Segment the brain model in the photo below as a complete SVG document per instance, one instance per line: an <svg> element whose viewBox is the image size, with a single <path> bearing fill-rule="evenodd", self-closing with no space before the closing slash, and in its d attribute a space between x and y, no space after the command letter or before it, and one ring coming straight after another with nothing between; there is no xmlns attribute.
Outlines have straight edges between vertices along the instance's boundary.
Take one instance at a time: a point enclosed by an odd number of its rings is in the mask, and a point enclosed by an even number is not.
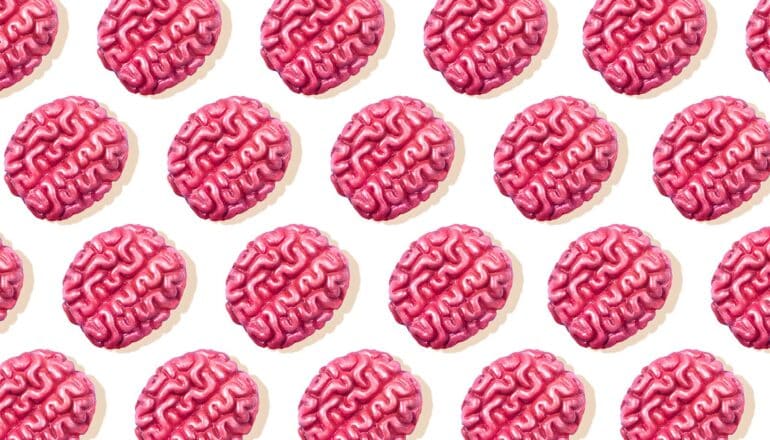
<svg viewBox="0 0 770 440"><path fill-rule="evenodd" d="M527 350L501 358L486 367L473 383L462 404L462 433L464 438L470 440L524 439L552 440L567 440L578 430L585 408L586 403L583 386L579 379L551 354L535 350Z"/></svg>
<svg viewBox="0 0 770 440"><path fill-rule="evenodd" d="M12 248L0 242L0 322L7 317L7 313L15 306L23 285L24 279L23 266L22 261Z"/></svg>
<svg viewBox="0 0 770 440"><path fill-rule="evenodd" d="M0 364L0 438L7 440L73 440L78 439L87 432L95 411L96 399L93 383L85 374L77 370L73 364L63 354L46 350L35 350L9 359Z"/></svg>
<svg viewBox="0 0 770 440"><path fill-rule="evenodd" d="M705 7L701 0L597 0L584 25L584 55L590 67L600 72L609 85L617 92L632 95L643 94L664 84L680 74L698 52L703 42L707 27L707 16Z"/></svg>
<svg viewBox="0 0 770 440"><path fill-rule="evenodd" d="M290 225L262 234L249 244L234 264L227 279L227 309L234 322L243 326L254 342L263 347L275 349L288 347L306 338L325 325L343 303L349 284L349 271L347 258L315 228L299 225Z"/></svg>
<svg viewBox="0 0 770 440"><path fill-rule="evenodd" d="M612 225L581 235L562 255L549 278L549 309L556 322L566 327L572 337L582 346L597 349L610 347L629 338L647 326L664 304L671 288L672 280L671 263L666 254L659 248L639 229L623 225Z"/></svg>
<svg viewBox="0 0 770 440"><path fill-rule="evenodd" d="M122 348L143 338L161 325L178 305L186 284L186 268L184 258L153 229L137 225L126 225L101 233L85 244L70 265L63 282L64 298L63 308L70 321L79 326L91 342L97 346L111 349Z"/></svg>
<svg viewBox="0 0 770 440"><path fill-rule="evenodd" d="M220 33L221 23L220 8L217 0L111 0L101 19L98 28L98 54L105 68L114 72L123 85L131 92L146 95L158 94L178 84L198 70L215 48Z"/></svg>
<svg viewBox="0 0 770 440"><path fill-rule="evenodd" d="M526 109L508 126L495 151L495 181L502 194L511 198L519 210L527 217L543 221L556 219L576 209L595 195L611 174L617 157L618 147L616 132L608 122L597 115L595 110L585 101L569 97L559 97L541 102Z"/></svg>
<svg viewBox="0 0 770 440"><path fill-rule="evenodd" d="M735 209L751 198L770 174L770 127L766 121L758 117L752 108L742 100L726 97L718 97L692 105L677 115L664 132L654 151L654 181L661 193L671 199L676 207L685 217L701 221L713 220Z"/></svg>
<svg viewBox="0 0 770 440"><path fill-rule="evenodd" d="M544 42L548 26L547 10L542 0L438 0L426 21L424 31L425 55L431 67L441 72L452 88L458 92L473 95L484 94L508 82L523 71L540 50Z"/></svg>
<svg viewBox="0 0 770 440"><path fill-rule="evenodd" d="M722 363L710 354L694 350L686 350L658 359L644 368L628 390L621 407L621 434L624 440L678 440L682 439L713 440L725 440L737 430L744 408L744 397L741 383L732 373L725 371Z"/></svg>
<svg viewBox="0 0 770 440"><path fill-rule="evenodd" d="M403 440L414 431L422 408L422 399L419 382L388 354L371 350L362 350L336 359L324 366L312 380L301 399L299 406L299 435L302 440L362 440L366 439L389 440Z"/></svg>
<svg viewBox="0 0 770 440"><path fill-rule="evenodd" d="M291 157L292 147L289 131L281 121L273 117L269 110L256 100L242 97L229 97L204 106L191 115L176 136L168 152L168 179L175 193L185 198L192 209L201 218L218 221L229 219L248 210L267 197L283 177Z"/></svg>
<svg viewBox="0 0 770 440"><path fill-rule="evenodd" d="M754 68L764 73L770 80L770 1L766 0L760 0L749 21L747 28L747 55Z"/></svg>
<svg viewBox="0 0 770 440"><path fill-rule="evenodd" d="M468 339L486 327L505 304L512 286L512 264L506 253L478 228L462 225L453 225L425 234L412 244L402 256L390 278L390 309L397 322L405 326L420 345L436 349L448 348Z"/></svg>
<svg viewBox="0 0 770 440"><path fill-rule="evenodd" d="M139 440L217 440L221 439L239 440L251 431L259 408L258 388L254 380L225 354L209 350L197 350L172 359L157 369L142 391L136 403L135 421L136 425L135 434Z"/></svg>
<svg viewBox="0 0 770 440"><path fill-rule="evenodd" d="M21 198L32 213L39 218L53 221L66 219L85 210L103 198L122 174L128 155L127 133L121 124L107 114L106 110L93 100L80 97L66 97L41 106L28 115L15 132L5 152L5 180L12 193Z"/></svg>
<svg viewBox="0 0 770 440"><path fill-rule="evenodd" d="M332 150L332 181L338 193L347 198L362 217L380 221L393 219L411 210L429 198L447 176L453 161L455 148L452 131L443 120L435 116L428 106L420 100L404 97L393 97L368 106L356 114L343 130Z"/></svg>
<svg viewBox="0 0 770 440"><path fill-rule="evenodd" d="M0 4L0 90L6 89L32 73L41 64L43 57L50 52L58 31L58 18L56 4L51 0L6 0Z"/></svg>
<svg viewBox="0 0 770 440"><path fill-rule="evenodd" d="M261 53L268 67L277 72L289 88L295 92L310 95L320 94L343 83L360 71L376 51L382 38L385 25L383 7L379 0L274 0L262 24L261 35L262 48Z"/></svg>

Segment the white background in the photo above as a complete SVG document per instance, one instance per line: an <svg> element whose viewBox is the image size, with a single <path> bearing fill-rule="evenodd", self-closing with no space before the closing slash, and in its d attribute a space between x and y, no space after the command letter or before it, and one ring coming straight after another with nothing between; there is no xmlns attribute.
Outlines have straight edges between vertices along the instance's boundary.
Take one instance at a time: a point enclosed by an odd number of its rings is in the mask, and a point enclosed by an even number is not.
<svg viewBox="0 0 770 440"><path fill-rule="evenodd" d="M0 139L9 139L24 115L40 104L68 95L83 95L100 101L132 131L130 166L106 202L69 221L54 224L36 219L0 184L0 232L27 260L26 288L17 308L0 327L0 359L36 348L50 348L66 353L98 383L99 409L88 438L132 439L135 400L146 381L165 360L191 350L210 347L230 354L259 381L262 404L252 438L280 439L297 438L296 407L304 389L319 368L333 358L364 347L390 351L423 382L424 410L415 438L434 439L460 438L460 406L469 385L486 364L513 351L534 347L554 352L584 379L589 404L577 438L596 439L619 438L619 405L628 386L643 366L656 358L686 347L708 350L722 359L746 384L747 409L737 438L758 439L770 436L770 395L770 353L743 348L710 311L710 279L722 255L739 236L769 224L770 201L763 200L770 183L743 208L721 220L704 225L684 219L652 183L652 151L659 135L676 112L701 99L721 94L745 98L761 112L770 112L770 83L751 67L745 55L745 27L755 0L711 0L708 37L699 58L665 90L640 98L616 95L582 58L582 25L593 1L551 0L548 44L521 78L483 98L456 94L422 56L422 28L433 1L388 0L386 38L365 72L340 90L318 98L292 94L259 57L259 27L270 1L225 0L224 28L216 52L197 76L157 98L129 94L96 56L96 27L107 1L59 0L62 25L54 52L32 78L0 94ZM622 132L621 153L612 181L590 205L565 219L551 224L527 220L497 191L492 178L492 154L497 141L514 115L529 105L563 93L591 101ZM293 349L274 352L254 345L240 326L232 323L225 309L224 284L229 268L246 243L267 230L296 221L323 229L352 259L355 279L343 309L321 334ZM570 242L585 232L617 221L637 226L651 234L674 259L676 282L665 309L648 329L628 342L606 352L580 348L547 312L547 279L555 261ZM219 224L198 219L166 182L166 148L187 116L203 104L235 93L260 99L292 128L295 143L292 169L270 199L235 221ZM78 328L68 322L61 308L61 281L68 264L85 241L102 231L132 221L156 227L190 258L190 281L183 304L161 330L123 351L110 351L93 347ZM458 152L451 176L430 201L408 217L386 224L363 220L330 184L329 154L337 135L351 115L365 105L399 93L424 99L451 124L457 136ZM396 261L412 240L437 227L459 222L479 226L491 234L514 258L516 283L507 306L489 329L458 348L444 352L421 348L388 311L388 279Z"/></svg>

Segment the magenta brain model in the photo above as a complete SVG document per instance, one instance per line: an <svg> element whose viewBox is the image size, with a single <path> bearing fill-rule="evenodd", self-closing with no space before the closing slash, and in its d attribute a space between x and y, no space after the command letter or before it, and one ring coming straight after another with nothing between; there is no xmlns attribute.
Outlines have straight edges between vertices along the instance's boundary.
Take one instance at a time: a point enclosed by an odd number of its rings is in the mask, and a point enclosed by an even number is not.
<svg viewBox="0 0 770 440"><path fill-rule="evenodd" d="M770 79L770 0L761 0L755 8L747 26L747 33L746 37L747 43L747 55L754 68L765 74L768 79Z"/></svg>
<svg viewBox="0 0 770 440"><path fill-rule="evenodd" d="M290 225L262 234L249 244L239 256L227 277L227 309L233 321L242 326L257 345L273 349L286 348L306 338L324 326L343 303L349 284L350 275L347 258L315 228L299 225Z"/></svg>
<svg viewBox="0 0 770 440"><path fill-rule="evenodd" d="M597 0L584 25L584 55L590 67L600 72L611 88L620 93L635 95L643 94L664 84L681 73L701 48L707 28L707 11L701 0Z"/></svg>
<svg viewBox="0 0 770 440"><path fill-rule="evenodd" d="M467 440L528 439L547 440L567 440L577 431L583 416L586 402L583 385L579 378L569 370L552 354L535 350L526 350L499 359L486 367L473 383L462 404L462 435Z"/></svg>
<svg viewBox="0 0 770 440"><path fill-rule="evenodd" d="M157 369L140 394L135 408L136 437L141 440L213 440L217 439L240 440L251 431L259 408L258 387L253 379L225 354L210 350L197 350L172 359Z"/></svg>
<svg viewBox="0 0 770 440"><path fill-rule="evenodd" d="M400 364L388 354L372 350L362 350L337 358L322 368L312 380L301 399L299 406L299 435L302 440L361 440L366 439L389 440L403 440L415 430L422 408L422 398L420 384L414 376L403 370Z"/></svg>
<svg viewBox="0 0 770 440"><path fill-rule="evenodd" d="M621 405L621 435L624 440L678 440L682 439L713 440L725 440L736 431L744 410L744 395L741 383L733 374L725 370L721 362L710 354L695 350L686 350L671 354L656 360L642 370L629 389Z"/></svg>
<svg viewBox="0 0 770 440"><path fill-rule="evenodd" d="M29 114L16 130L5 152L5 180L12 193L22 199L28 208L36 217L52 221L64 220L85 210L99 201L111 190L113 183L120 178L128 156L127 132L120 123L108 115L106 110L94 100L75 96L55 100L39 107Z"/></svg>
<svg viewBox="0 0 770 440"><path fill-rule="evenodd" d="M413 209L431 196L446 177L453 162L455 149L453 133L447 124L435 115L425 103L417 99L405 97L393 97L368 106L356 113L340 134L333 148L331 158L332 173L331 180L338 193L347 198L362 217L379 221L390 220Z"/></svg>
<svg viewBox="0 0 770 440"><path fill-rule="evenodd" d="M433 69L441 72L452 88L458 92L473 95L484 94L503 85L522 72L542 48L548 28L547 6L540 0L438 0L426 21L424 30L425 56Z"/></svg>
<svg viewBox="0 0 770 440"><path fill-rule="evenodd" d="M612 173L618 153L617 135L613 127L605 120L585 101L569 97L556 97L531 106L518 115L507 128L494 153L495 181L501 193L511 198L517 207L526 217L543 221L556 219L576 209L593 197Z"/></svg>
<svg viewBox="0 0 770 440"><path fill-rule="evenodd" d="M171 246L152 228L136 225L126 225L101 233L85 244L70 265L63 282L64 311L71 322L79 326L90 341L96 346L112 349L125 347L143 338L162 325L179 304L186 285L186 265L183 256Z"/></svg>
<svg viewBox="0 0 770 440"><path fill-rule="evenodd" d="M654 181L661 194L670 198L676 207L685 217L701 221L713 220L737 208L754 195L770 174L770 127L766 121L758 117L753 109L744 101L728 97L717 97L692 105L676 115L661 137L654 151Z"/></svg>
<svg viewBox="0 0 770 440"><path fill-rule="evenodd" d="M246 211L267 197L283 177L291 157L292 147L289 131L281 121L273 117L268 109L256 100L243 97L229 97L204 106L191 115L177 134L168 152L168 180L175 193L185 198L192 209L201 218L217 221L226 220Z"/></svg>
<svg viewBox="0 0 770 440"><path fill-rule="evenodd" d="M7 440L77 440L88 431L96 408L96 397L93 383L85 374L77 370L73 364L63 354L46 350L34 350L6 360L0 366L0 438Z"/></svg>
<svg viewBox="0 0 770 440"><path fill-rule="evenodd" d="M22 260L12 248L0 242L0 321L6 319L8 312L15 306L22 289L24 280L24 276Z"/></svg>
<svg viewBox="0 0 770 440"><path fill-rule="evenodd" d="M0 90L10 87L29 75L41 64L42 60L50 51L57 35L59 23L56 6L53 0L8 0L0 3Z"/></svg>
<svg viewBox="0 0 770 440"><path fill-rule="evenodd" d="M452 225L427 233L411 244L398 263L390 278L390 309L396 321L406 327L418 343L426 347L437 349L449 348L470 338L485 328L496 317L497 313L505 304L511 290L513 277L511 261L505 251L495 245L490 238L477 228L463 225Z"/></svg>
<svg viewBox="0 0 770 440"><path fill-rule="evenodd" d="M320 94L340 85L358 73L377 50L383 35L385 24L383 7L379 0L274 0L262 24L261 33L261 55L270 69L276 71L292 91L308 95Z"/></svg>
<svg viewBox="0 0 770 440"><path fill-rule="evenodd" d="M114 72L123 85L131 92L146 95L158 94L176 85L195 73L204 63L207 56L213 52L220 34L221 24L220 6L217 0L111 0L101 19L98 28L98 54L105 68Z"/></svg>

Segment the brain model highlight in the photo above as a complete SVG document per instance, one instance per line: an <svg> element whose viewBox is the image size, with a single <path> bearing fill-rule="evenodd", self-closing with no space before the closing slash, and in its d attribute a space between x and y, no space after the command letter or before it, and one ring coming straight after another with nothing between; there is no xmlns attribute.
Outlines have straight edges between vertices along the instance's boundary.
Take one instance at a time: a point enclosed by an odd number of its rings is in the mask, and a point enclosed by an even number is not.
<svg viewBox="0 0 770 440"><path fill-rule="evenodd" d="M744 397L742 385L732 373L725 371L722 363L710 354L694 350L686 350L658 359L644 368L628 390L621 407L621 434L624 440L672 440L687 439L710 440L725 440L736 431L743 413Z"/></svg>
<svg viewBox="0 0 770 440"><path fill-rule="evenodd" d="M759 118L751 107L744 101L728 97L717 97L692 105L676 115L661 137L654 151L654 181L661 193L671 199L676 207L685 217L701 221L713 220L737 208L754 195L770 174L770 127L764 119Z"/></svg>
<svg viewBox="0 0 770 440"><path fill-rule="evenodd" d="M501 193L512 199L517 207L526 217L543 221L556 219L576 209L593 197L612 173L618 153L617 135L612 126L605 120L585 101L569 97L559 97L541 102L526 109L509 125L497 146L494 157L495 181Z"/></svg>
<svg viewBox="0 0 770 440"><path fill-rule="evenodd" d="M137 400L135 416L136 427L135 433L139 440L216 440L221 439L240 440L251 431L259 408L258 388L253 379L225 354L209 350L197 350L172 359L157 369L155 373L148 381Z"/></svg>
<svg viewBox="0 0 770 440"><path fill-rule="evenodd" d="M340 85L358 73L367 63L370 57L376 52L382 38L385 25L383 7L379 0L274 0L262 24L261 37L262 46L261 55L270 69L276 71L292 91L308 95L320 94Z"/></svg>
<svg viewBox="0 0 770 440"><path fill-rule="evenodd" d="M220 5L216 0L111 0L101 19L98 28L98 54L105 68L114 72L123 85L131 92L146 95L158 94L176 85L195 73L204 63L207 56L213 52L219 36L221 27Z"/></svg>
<svg viewBox="0 0 770 440"><path fill-rule="evenodd" d="M263 347L275 349L288 347L306 338L324 326L343 303L349 284L350 275L347 258L315 228L299 225L290 225L262 234L249 244L234 264L227 279L227 309L234 322L243 326L254 342Z"/></svg>
<svg viewBox="0 0 770 440"><path fill-rule="evenodd" d="M770 1L766 0L760 0L751 17L747 26L747 55L754 68L762 72L770 79Z"/></svg>
<svg viewBox="0 0 770 440"><path fill-rule="evenodd" d="M22 260L12 248L0 242L0 321L6 319L8 313L16 304L23 286L24 276Z"/></svg>
<svg viewBox="0 0 770 440"><path fill-rule="evenodd" d="M423 346L438 349L448 348L468 339L487 327L504 305L511 289L513 276L511 261L506 253L478 228L462 225L453 225L425 234L412 244L402 256L390 278L390 309L397 322L405 326L416 340Z"/></svg>
<svg viewBox="0 0 770 440"><path fill-rule="evenodd" d="M46 350L35 350L6 360L0 366L0 432L0 438L8 440L71 440L78 439L87 432L95 411L96 399L93 383L85 374L77 370L73 364L63 354Z"/></svg>
<svg viewBox="0 0 770 440"><path fill-rule="evenodd" d="M22 199L30 211L38 218L54 221L66 219L87 209L99 201L111 190L113 183L120 178L128 156L127 132L120 123L108 115L106 110L95 101L86 98L71 96L42 105L29 114L17 129L7 147L5 154L5 180L12 193Z"/></svg>
<svg viewBox="0 0 770 440"><path fill-rule="evenodd" d="M666 83L681 73L701 48L707 28L707 16L705 7L701 0L597 0L585 22L583 36L585 57L590 67L600 72L611 88L620 93L632 95L644 94Z"/></svg>
<svg viewBox="0 0 770 440"><path fill-rule="evenodd" d="M256 100L243 97L229 97L204 106L191 115L176 136L168 152L168 180L175 193L185 198L192 209L199 217L216 221L227 220L248 210L267 197L284 176L291 157L292 147L289 131L281 121L273 117L269 110Z"/></svg>
<svg viewBox="0 0 770 440"><path fill-rule="evenodd" d="M0 3L0 90L10 87L29 75L41 64L42 60L50 51L57 35L59 22L55 3L51 0L8 0Z"/></svg>
<svg viewBox="0 0 770 440"><path fill-rule="evenodd" d="M361 440L366 439L389 440L404 440L415 430L422 407L422 397L419 383L415 377L402 369L401 365L388 354L371 350L361 350L336 359L324 366L312 380L301 399L299 406L299 435L302 440Z"/></svg>
<svg viewBox="0 0 770 440"><path fill-rule="evenodd" d="M70 321L79 326L91 342L98 347L113 349L125 347L143 338L162 325L178 305L186 286L186 264L181 254L167 243L154 229L137 225L125 225L100 234L87 242L71 263L63 281L64 299L63 308Z"/></svg>
<svg viewBox="0 0 770 440"><path fill-rule="evenodd" d="M462 404L462 433L464 438L471 440L526 439L553 440L568 440L578 429L585 409L586 399L581 381L558 360L552 354L535 350L527 350L501 358L486 367L473 383Z"/></svg>
<svg viewBox="0 0 770 440"><path fill-rule="evenodd" d="M347 198L362 217L379 221L390 220L413 209L430 197L447 176L454 158L455 146L452 131L443 120L435 116L429 107L420 100L406 97L393 97L368 106L354 115L352 119L344 128L332 150L332 181L338 193Z"/></svg>
<svg viewBox="0 0 770 440"><path fill-rule="evenodd" d="M546 7L541 0L438 0L426 21L424 31L425 55L431 67L441 73L455 91L472 95L484 94L508 82L524 70L541 49L548 29L548 19Z"/></svg>

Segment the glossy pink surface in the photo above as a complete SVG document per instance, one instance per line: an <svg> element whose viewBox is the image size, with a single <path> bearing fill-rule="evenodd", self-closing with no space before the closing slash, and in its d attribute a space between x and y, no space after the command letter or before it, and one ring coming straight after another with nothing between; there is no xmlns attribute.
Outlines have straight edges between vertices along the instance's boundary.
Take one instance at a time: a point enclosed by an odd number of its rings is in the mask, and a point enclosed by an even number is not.
<svg viewBox="0 0 770 440"><path fill-rule="evenodd" d="M32 73L41 64L44 57L50 52L58 32L59 22L56 5L53 0L7 0L0 4L0 90L10 87Z"/></svg>
<svg viewBox="0 0 770 440"><path fill-rule="evenodd" d="M0 321L4 320L7 316L8 312L16 305L24 283L24 273L22 261L18 254L9 246L0 242Z"/></svg>

